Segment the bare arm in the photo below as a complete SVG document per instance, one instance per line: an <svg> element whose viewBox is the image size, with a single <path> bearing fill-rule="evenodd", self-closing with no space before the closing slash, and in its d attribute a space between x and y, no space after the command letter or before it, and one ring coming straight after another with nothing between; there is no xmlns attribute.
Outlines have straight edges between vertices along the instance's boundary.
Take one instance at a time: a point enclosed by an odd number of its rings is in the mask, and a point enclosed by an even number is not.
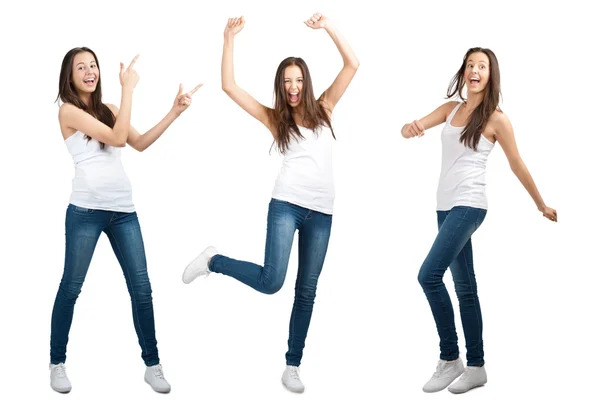
<svg viewBox="0 0 600 419"><path fill-rule="evenodd" d="M182 93L183 89L181 85L179 87L179 91L176 97L172 108L162 120L149 130L143 134L140 134L131 124L129 128L127 142L130 146L136 150L141 152L145 150L155 142L166 130L181 114L186 109L191 105L192 96L202 85L201 83L188 93L184 94ZM115 106L109 104L108 106L117 117L120 113L119 109Z"/></svg>
<svg viewBox="0 0 600 419"><path fill-rule="evenodd" d="M315 29L324 28L334 42L343 59L343 67L329 88L322 94L321 99L326 107L331 113L343 95L356 73L360 64L358 59L348 43L330 20L318 12L304 22L309 27Z"/></svg>
<svg viewBox="0 0 600 419"><path fill-rule="evenodd" d="M552 221L557 221L557 213L554 209L547 207L539 192L533 179L519 153L516 143L512 126L506 115L500 112L496 112L490 120L494 133L495 138L501 146L509 162L511 169L534 201L538 209L544 216Z"/></svg>
<svg viewBox="0 0 600 419"><path fill-rule="evenodd" d="M245 23L244 17L229 19L228 23L225 29L223 50L221 71L222 83L222 88L225 93L244 110L262 123L274 134L275 130L271 125L269 114L270 109L260 103L236 84L234 77L233 59L234 39L235 35L241 31Z"/></svg>
<svg viewBox="0 0 600 419"><path fill-rule="evenodd" d="M459 102L447 102L437 108L428 115L423 118L404 125L401 131L402 136L405 138L411 138L417 136L421 138L426 130L432 128L445 122L450 113Z"/></svg>

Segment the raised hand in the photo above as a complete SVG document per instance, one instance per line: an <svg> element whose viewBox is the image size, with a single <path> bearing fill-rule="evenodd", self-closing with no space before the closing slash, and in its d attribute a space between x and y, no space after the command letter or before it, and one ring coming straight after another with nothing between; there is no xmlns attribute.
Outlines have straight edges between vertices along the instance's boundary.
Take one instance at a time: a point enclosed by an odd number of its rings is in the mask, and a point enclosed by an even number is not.
<svg viewBox="0 0 600 419"><path fill-rule="evenodd" d="M181 83L179 86L179 90L175 99L172 109L174 113L178 116L190 106L192 102L192 95L203 86L202 82L193 89L187 93L183 94L183 86Z"/></svg>
<svg viewBox="0 0 600 419"><path fill-rule="evenodd" d="M307 26L313 29L318 29L325 28L332 23L331 22L327 17L326 17L320 13L314 13L309 19L304 22Z"/></svg>
<svg viewBox="0 0 600 419"><path fill-rule="evenodd" d="M242 30L244 26L245 22L245 20L243 16L242 17L236 18L229 18L224 33L225 36L234 36Z"/></svg>
<svg viewBox="0 0 600 419"><path fill-rule="evenodd" d="M124 87L131 89L135 88L139 80L139 76L135 70L134 66L139 57L138 53L133 59L129 66L125 69L124 65L121 61L120 66L120 72L119 76L121 85Z"/></svg>

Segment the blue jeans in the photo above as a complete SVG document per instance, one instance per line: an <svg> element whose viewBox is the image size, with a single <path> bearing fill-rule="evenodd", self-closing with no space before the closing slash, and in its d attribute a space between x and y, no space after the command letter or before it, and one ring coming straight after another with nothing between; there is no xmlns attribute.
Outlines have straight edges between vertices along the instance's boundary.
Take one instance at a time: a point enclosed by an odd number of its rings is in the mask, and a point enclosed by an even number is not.
<svg viewBox="0 0 600 419"><path fill-rule="evenodd" d="M96 244L102 232L106 233L124 273L128 290L131 298L134 324L142 351L142 358L148 367L159 363L157 344L155 337L154 317L150 282L147 273L145 251L140 227L136 213L125 213L82 208L69 204L66 214L66 246L64 272L56 297L52 314L50 356L52 364L64 363L66 359L66 351L75 303L81 291L84 280L91 261Z"/></svg>
<svg viewBox="0 0 600 419"><path fill-rule="evenodd" d="M309 326L316 294L317 282L325 260L331 230L332 216L311 210L280 200L272 199L269 206L264 267L253 263L232 259L222 255L215 255L211 260L209 267L210 271L230 276L262 293L273 294L281 289L285 279L295 231L299 231L299 249L298 270L295 288L295 298L290 320L288 346L286 357L287 365L299 366Z"/></svg>
<svg viewBox="0 0 600 419"><path fill-rule="evenodd" d="M459 358L458 340L454 320L454 314L450 298L442 279L446 270L450 267L459 303L461 318L466 342L468 366L484 366L484 356L482 334L482 319L474 270L471 236L483 222L487 212L483 209L461 206L457 206L448 211L437 211L439 233L420 270L418 279L426 295L434 317L440 339L440 359L449 361Z"/></svg>

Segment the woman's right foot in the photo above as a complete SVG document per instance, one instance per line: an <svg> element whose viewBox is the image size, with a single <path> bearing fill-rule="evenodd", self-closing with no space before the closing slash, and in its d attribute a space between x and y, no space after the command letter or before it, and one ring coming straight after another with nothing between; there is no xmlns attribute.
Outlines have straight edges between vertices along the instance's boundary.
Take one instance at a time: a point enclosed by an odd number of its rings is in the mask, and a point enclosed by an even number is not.
<svg viewBox="0 0 600 419"><path fill-rule="evenodd" d="M66 371L64 363L60 363L58 364L50 364L51 378L51 385L52 389L60 393L66 393L70 392L72 387L70 382L66 374Z"/></svg>
<svg viewBox="0 0 600 419"><path fill-rule="evenodd" d="M466 392L474 388L482 386L487 383L487 375L484 366L479 367L467 366L464 372L459 380L447 388L452 393L457 394L461 394Z"/></svg>
<svg viewBox="0 0 600 419"><path fill-rule="evenodd" d="M208 269L208 265L213 256L219 253L215 247L209 246L195 259L187 266L183 274L182 279L185 284L189 284L194 280L199 277L206 277L210 274L210 270Z"/></svg>
<svg viewBox="0 0 600 419"><path fill-rule="evenodd" d="M459 357L458 359L451 361L439 360L436 371L428 382L424 385L423 390L424 392L431 393L440 391L448 387L457 378L462 375L465 369L462 361Z"/></svg>
<svg viewBox="0 0 600 419"><path fill-rule="evenodd" d="M161 365L158 364L153 366L148 366L146 369L144 378L146 382L151 386L153 390L159 393L168 393L171 391L171 387L165 378Z"/></svg>
<svg viewBox="0 0 600 419"><path fill-rule="evenodd" d="M290 391L296 393L302 393L305 389L304 385L301 381L299 375L299 370L297 366L290 366L288 365L285 370L282 376L282 382L285 387Z"/></svg>

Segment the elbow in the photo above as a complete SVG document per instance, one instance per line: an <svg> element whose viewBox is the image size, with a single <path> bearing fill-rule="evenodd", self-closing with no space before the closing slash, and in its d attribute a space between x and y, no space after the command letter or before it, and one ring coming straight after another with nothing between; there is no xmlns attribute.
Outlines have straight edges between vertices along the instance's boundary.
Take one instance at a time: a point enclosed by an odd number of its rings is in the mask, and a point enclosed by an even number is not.
<svg viewBox="0 0 600 419"><path fill-rule="evenodd" d="M353 57L345 62L344 65L348 68L352 69L355 73L357 71L360 65L360 61L355 57Z"/></svg>
<svg viewBox="0 0 600 419"><path fill-rule="evenodd" d="M142 152L146 150L148 148L146 147L145 147L137 145L131 145L131 147L135 150L139 152Z"/></svg>
<svg viewBox="0 0 600 419"><path fill-rule="evenodd" d="M229 95L233 89L233 86L234 84L230 82L223 81L222 84L222 90Z"/></svg>
<svg viewBox="0 0 600 419"><path fill-rule="evenodd" d="M144 141L140 141L139 137L138 139L134 140L129 140L125 143L130 145L130 147L139 152L142 152L146 150L149 146L150 145L145 145Z"/></svg>
<svg viewBox="0 0 600 419"><path fill-rule="evenodd" d="M114 128L108 144L109 144L114 147L125 147L127 143L128 135L126 131L115 129Z"/></svg>

